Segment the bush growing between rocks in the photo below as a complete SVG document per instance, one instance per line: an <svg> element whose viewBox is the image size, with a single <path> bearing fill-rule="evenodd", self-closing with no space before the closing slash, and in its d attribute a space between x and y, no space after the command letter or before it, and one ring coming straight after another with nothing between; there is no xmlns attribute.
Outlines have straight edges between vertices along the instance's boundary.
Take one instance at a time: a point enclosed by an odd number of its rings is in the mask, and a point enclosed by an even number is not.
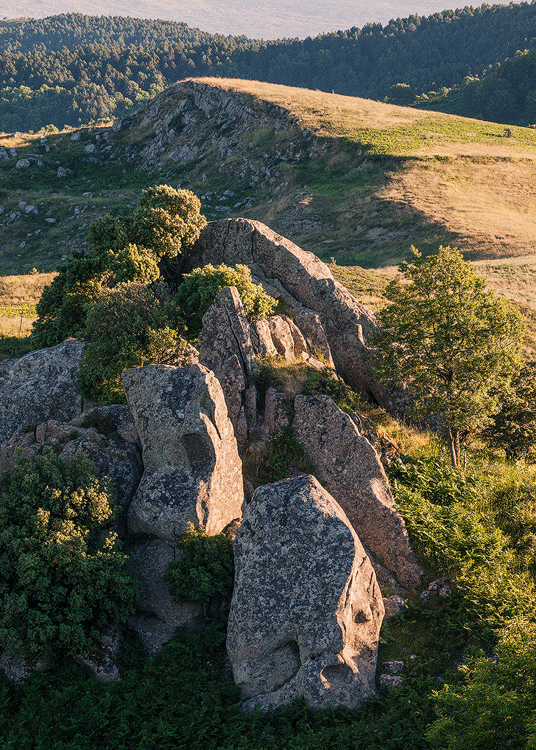
<svg viewBox="0 0 536 750"><path fill-rule="evenodd" d="M0 647L12 653L37 658L54 653L80 653L93 647L100 631L114 622L124 622L131 610L135 592L134 584L126 572L126 558L120 551L115 534L102 535L113 518L114 503L105 483L97 479L93 464L80 452L67 462L45 447L43 454L31 460L19 456L12 473L3 472L0 486Z"/></svg>
<svg viewBox="0 0 536 750"><path fill-rule="evenodd" d="M79 390L82 396L97 404L126 403L121 378L123 369L150 364L180 364L186 347L186 342L179 333L185 330L180 311L168 287L162 282L149 286L133 282L129 284L120 284L112 290L102 290L100 299L87 307L87 314L83 337L86 342L79 377Z"/></svg>
<svg viewBox="0 0 536 750"><path fill-rule="evenodd" d="M184 279L178 290L177 299L187 325L187 335L189 340L196 340L202 328L202 317L212 304L218 292L225 287L230 286L236 287L241 299L248 321L265 318L271 314L277 302L264 291L261 285L254 284L251 279L251 271L247 266L239 264L234 267L230 267L223 264L215 267L210 264L202 268L195 269L189 274L185 274Z"/></svg>
<svg viewBox="0 0 536 750"><path fill-rule="evenodd" d="M163 579L169 583L172 596L180 603L200 604L209 604L213 595L228 596L232 593L234 570L232 544L225 534L207 535L203 526L196 529L190 522L180 542L182 553L180 560L170 562Z"/></svg>

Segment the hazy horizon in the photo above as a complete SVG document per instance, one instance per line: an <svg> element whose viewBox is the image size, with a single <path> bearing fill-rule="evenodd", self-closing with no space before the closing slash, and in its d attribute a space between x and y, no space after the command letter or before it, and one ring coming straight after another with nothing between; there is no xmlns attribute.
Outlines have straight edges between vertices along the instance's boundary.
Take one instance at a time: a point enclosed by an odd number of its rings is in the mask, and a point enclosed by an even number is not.
<svg viewBox="0 0 536 750"><path fill-rule="evenodd" d="M318 0L273 0L267 13L265 4L257 0L184 0L179 4L163 0L71 0L20 0L17 5L17 14L13 15L13 5L5 0L0 0L0 18L40 18L52 15L77 12L89 15L115 15L142 18L157 18L182 22L207 32L237 35L268 39L315 36L322 33L348 29L354 26L362 27L367 23L377 22L385 24L391 19L415 14L427 16L435 12L460 6L446 4L447 0L364 0L339 0L325 3Z"/></svg>

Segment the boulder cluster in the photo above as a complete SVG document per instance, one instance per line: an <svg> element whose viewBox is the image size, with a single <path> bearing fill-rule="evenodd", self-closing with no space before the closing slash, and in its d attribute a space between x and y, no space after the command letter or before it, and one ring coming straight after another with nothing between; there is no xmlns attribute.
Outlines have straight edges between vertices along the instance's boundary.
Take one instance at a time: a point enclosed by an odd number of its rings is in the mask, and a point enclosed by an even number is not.
<svg viewBox="0 0 536 750"><path fill-rule="evenodd" d="M404 594L419 583L422 573L413 554L403 520L396 509L379 454L366 436L365 420L342 411L329 396L286 395L270 387L262 398L256 388L257 358L269 356L334 370L352 385L391 407L395 397L375 382L368 369L367 335L375 325L374 316L335 281L324 263L256 222L232 219L207 226L194 250L192 265L245 263L265 290L286 302L288 314L248 323L236 288L223 288L204 317L197 363L184 367L150 365L124 371L123 383L128 405L91 408L76 395L76 376L83 345L73 340L0 364L0 469L10 470L19 452L31 458L48 446L64 457L82 449L111 481L121 508L115 531L129 540L130 571L140 584L140 597L127 625L137 632L148 653L156 653L181 623L193 627L203 607L176 603L163 577L169 563L181 557L180 541L189 525L204 526L208 534L225 533L234 540L235 580L229 614L227 649L235 681L241 686L245 709L269 709L303 696L309 705L358 707L376 692L376 663L381 621L402 611ZM287 479L253 488L243 477L242 457L262 453L270 439L289 426L314 469L314 475L296 472ZM116 679L117 633L102 633L102 652L78 656L100 680Z"/></svg>

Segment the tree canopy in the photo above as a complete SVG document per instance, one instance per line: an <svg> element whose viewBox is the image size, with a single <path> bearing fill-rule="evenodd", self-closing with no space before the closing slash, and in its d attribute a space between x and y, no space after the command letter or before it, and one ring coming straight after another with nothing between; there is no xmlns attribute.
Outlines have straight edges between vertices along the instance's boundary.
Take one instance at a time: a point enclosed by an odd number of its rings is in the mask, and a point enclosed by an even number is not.
<svg viewBox="0 0 536 750"><path fill-rule="evenodd" d="M191 191L172 188L167 185L157 185L144 190L133 216L121 217L106 215L96 220L88 229L88 253L76 252L58 269L59 273L44 290L36 309L38 317L33 327L35 347L56 345L67 337L80 335L83 329L88 305L99 300L103 290L128 282L151 283L160 277L159 263L181 256L197 239L207 220L200 212L201 202Z"/></svg>
<svg viewBox="0 0 536 750"><path fill-rule="evenodd" d="M440 415L449 437L452 463L455 467L459 463L461 439L488 424L491 415L498 410L501 386L507 388L512 375L521 367L521 347L525 326L523 316L507 301L486 288L486 282L478 276L455 248L441 246L437 254L426 259L413 247L414 263L401 263L400 269L405 281L393 281L387 286L386 295L390 302L380 313L382 328L375 337L377 372L381 379L402 382L416 394L412 411L415 416Z"/></svg>

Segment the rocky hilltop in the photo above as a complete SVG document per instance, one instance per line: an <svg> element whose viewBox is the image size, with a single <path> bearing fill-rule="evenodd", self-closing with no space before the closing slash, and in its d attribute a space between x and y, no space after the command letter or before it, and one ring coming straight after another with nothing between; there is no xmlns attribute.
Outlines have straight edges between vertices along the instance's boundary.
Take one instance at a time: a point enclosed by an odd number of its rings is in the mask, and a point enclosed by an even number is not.
<svg viewBox="0 0 536 750"><path fill-rule="evenodd" d="M373 315L336 282L323 262L261 224L243 219L218 221L207 226L194 249L192 261L246 263L268 292L285 301L288 313L249 325L235 287L222 289L204 316L197 363L182 367L151 365L124 371L123 382L128 405L89 409L72 395L67 405L62 394L74 391L82 345L73 340L3 363L0 389L3 426L0 467L10 470L19 452L31 459L48 446L65 458L82 449L113 483L121 511L114 525L120 536L130 533L129 570L141 586L136 608L128 623L149 653L156 653L181 623L194 627L200 606L176 604L163 577L169 563L181 557L180 540L190 524L204 526L209 534L225 533L234 541L236 572L229 617L228 651L236 683L241 685L245 709L278 707L302 695L311 706L359 706L376 692L376 661L380 628L385 612L390 618L402 609L402 595L419 584L422 573L410 545L404 521L396 509L380 456L381 444L373 432L362 433L360 415L344 413L329 396L289 396L270 387L264 394L257 389L257 358L267 355L346 378L353 386L389 406L396 395L380 387L368 371L368 335L376 323ZM290 428L310 462L312 474L291 469L288 478L253 489L243 472L242 461L270 450L270 440ZM99 680L118 679L115 656L122 633L103 633L100 653L77 655ZM24 674L30 665L3 656L0 663L11 675ZM52 391L61 372L62 393Z"/></svg>

